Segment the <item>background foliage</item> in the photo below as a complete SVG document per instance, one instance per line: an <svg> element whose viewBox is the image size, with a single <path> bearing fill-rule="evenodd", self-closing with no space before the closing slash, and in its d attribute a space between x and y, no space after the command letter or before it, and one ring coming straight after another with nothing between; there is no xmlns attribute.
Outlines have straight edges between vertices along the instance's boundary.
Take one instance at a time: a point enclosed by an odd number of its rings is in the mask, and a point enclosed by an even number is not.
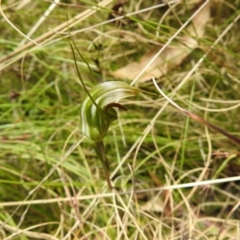
<svg viewBox="0 0 240 240"><path fill-rule="evenodd" d="M220 183L216 185L160 191L149 191L152 188L212 179L228 178L239 175L239 147L223 136L206 128L191 120L170 105L165 106L164 98L142 93L137 97L124 101L124 105L128 108L128 112L119 111L119 121L114 122L105 141L114 186L120 191L141 190L141 193L130 192L122 195L109 193L100 163L96 156L90 141L84 138L79 129L79 112L81 101L85 95L77 75L70 46L67 40L70 30L75 43L93 71L91 74L85 64L79 57L78 66L87 87L91 87L102 81L114 79L110 72L138 59L150 49L159 49L180 27L191 15L196 4L192 1L171 4L172 8L163 4L153 9L160 2L130 0L118 6L126 13L133 13L130 17L119 20L113 19L120 13L110 14L114 10L119 10L115 1L55 1L56 5L50 1L1 1L0 72L0 228L0 239L195 239L239 239L239 182ZM188 77L173 99L177 103L238 137L240 132L239 117L240 68L239 47L239 25L240 8L239 1L212 1L211 18L207 24L204 37L198 40L200 45L178 66L159 79L158 83L166 94L170 94L182 81L187 74L209 49L220 35L220 40L192 75ZM136 84L141 88L153 93L159 94L150 80ZM27 40L21 33L27 34L35 27L39 20L39 26L29 37L37 43ZM42 18L48 9L48 17ZM159 31L159 19L163 19ZM221 36L227 28L226 35ZM146 12L139 11L149 8Z"/></svg>

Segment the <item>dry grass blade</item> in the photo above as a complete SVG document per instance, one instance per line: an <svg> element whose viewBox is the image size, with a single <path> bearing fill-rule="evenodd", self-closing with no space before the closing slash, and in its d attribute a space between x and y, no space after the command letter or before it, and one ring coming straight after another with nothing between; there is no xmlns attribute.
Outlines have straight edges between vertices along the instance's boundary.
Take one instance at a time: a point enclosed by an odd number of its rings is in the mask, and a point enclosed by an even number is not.
<svg viewBox="0 0 240 240"><path fill-rule="evenodd" d="M239 145L240 145L240 139L227 132L220 128L207 121L196 115L179 106L174 102L161 90L157 84L155 79L153 77L152 79L155 86L163 97L175 107L183 113L187 115L194 120L206 126L207 126L213 130L214 130L225 136L231 140Z"/></svg>
<svg viewBox="0 0 240 240"><path fill-rule="evenodd" d="M167 73L171 69L176 66L180 64L192 50L198 47L198 39L203 37L206 24L210 17L210 1L202 8L192 20L192 24L185 30L189 34L184 36L180 39L180 43L174 46L167 46L157 58L139 78L138 77L141 72L149 63L154 57L157 53L155 49L149 52L142 56L139 62L133 62L109 74L119 79L127 79L132 80L136 78L142 82L149 80L153 77L158 78Z"/></svg>
<svg viewBox="0 0 240 240"><path fill-rule="evenodd" d="M47 225L43 223L36 226L32 226L26 229L19 229L18 227L14 227L5 223L5 222L0 221L0 226L1 224L2 228L12 233L11 236L4 238L6 240L14 239L15 237L21 235L19 234L23 234L27 237L35 239L50 240L58 240L58 238L49 234L47 234L45 233L32 231L34 228L41 227L45 225Z"/></svg>
<svg viewBox="0 0 240 240"><path fill-rule="evenodd" d="M66 31L80 22L97 12L98 8L104 7L111 3L111 0L104 0L96 6L95 6L80 13L76 16L68 21L66 21L61 24L55 28L50 30L44 34L34 39L31 39L31 41L25 44L18 47L12 52L7 55L0 58L0 70L2 70L8 66L15 62L26 54L32 51L36 48L45 44L49 42L61 33ZM0 11L3 17L5 16L5 15L2 8L0 3ZM18 32L22 32L13 25L12 27L14 27ZM21 34L26 38L27 37L25 34Z"/></svg>

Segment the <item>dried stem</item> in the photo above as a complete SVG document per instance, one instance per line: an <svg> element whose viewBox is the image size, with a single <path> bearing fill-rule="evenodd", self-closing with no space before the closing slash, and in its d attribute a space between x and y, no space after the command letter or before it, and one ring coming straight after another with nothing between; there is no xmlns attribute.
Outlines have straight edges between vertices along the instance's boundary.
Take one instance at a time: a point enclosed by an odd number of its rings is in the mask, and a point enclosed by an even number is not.
<svg viewBox="0 0 240 240"><path fill-rule="evenodd" d="M198 116L192 113L181 107L171 100L159 87L156 82L155 78L152 78L154 84L157 89L164 98L175 107L183 113L189 116L189 117L202 124L220 133L239 145L240 145L240 139L236 137L222 129L205 120Z"/></svg>

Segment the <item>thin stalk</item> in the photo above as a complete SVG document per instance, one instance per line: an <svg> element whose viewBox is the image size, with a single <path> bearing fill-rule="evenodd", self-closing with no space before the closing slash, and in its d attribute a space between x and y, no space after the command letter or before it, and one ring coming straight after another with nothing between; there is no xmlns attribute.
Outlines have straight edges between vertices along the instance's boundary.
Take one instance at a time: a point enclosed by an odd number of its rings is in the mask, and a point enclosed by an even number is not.
<svg viewBox="0 0 240 240"><path fill-rule="evenodd" d="M99 141L101 142L95 142L96 149L96 153L102 164L102 165L104 172L107 183L111 191L113 189L110 178L109 169L109 163L107 157L105 153L105 149L103 141Z"/></svg>

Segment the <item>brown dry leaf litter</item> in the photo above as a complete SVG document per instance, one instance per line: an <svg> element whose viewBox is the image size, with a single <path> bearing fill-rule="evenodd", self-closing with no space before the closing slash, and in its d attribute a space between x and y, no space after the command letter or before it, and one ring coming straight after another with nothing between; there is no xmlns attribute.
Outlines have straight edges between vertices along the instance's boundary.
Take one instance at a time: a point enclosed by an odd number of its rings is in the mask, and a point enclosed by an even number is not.
<svg viewBox="0 0 240 240"><path fill-rule="evenodd" d="M168 46L160 55L149 67L138 79L138 81L143 82L149 80L153 77L158 78L165 74L174 67L179 65L194 49L198 47L198 39L203 37L204 35L206 23L207 23L210 17L210 2L204 6L192 20L192 24L185 30L189 33L180 39L179 44L172 46ZM118 79L129 80L133 80L139 75L142 70L151 60L155 56L159 50L154 49L144 55L140 58L139 62L133 62L109 74Z"/></svg>

